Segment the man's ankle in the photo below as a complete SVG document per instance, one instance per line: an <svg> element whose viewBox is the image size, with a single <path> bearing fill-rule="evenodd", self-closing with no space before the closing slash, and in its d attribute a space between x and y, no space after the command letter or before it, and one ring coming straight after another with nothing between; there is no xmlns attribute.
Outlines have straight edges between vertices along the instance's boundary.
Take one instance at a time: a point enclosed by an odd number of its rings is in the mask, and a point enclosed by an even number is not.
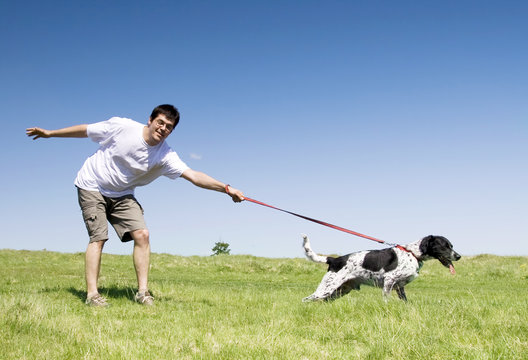
<svg viewBox="0 0 528 360"><path fill-rule="evenodd" d="M96 295L99 294L98 291L94 291L96 292L89 292L87 293L87 297L88 299L91 298Z"/></svg>

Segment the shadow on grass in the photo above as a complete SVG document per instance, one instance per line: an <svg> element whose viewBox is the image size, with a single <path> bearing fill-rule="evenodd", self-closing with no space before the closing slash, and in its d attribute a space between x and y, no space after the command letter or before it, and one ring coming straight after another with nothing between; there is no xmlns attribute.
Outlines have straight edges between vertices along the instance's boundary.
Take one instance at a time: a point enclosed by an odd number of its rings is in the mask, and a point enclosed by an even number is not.
<svg viewBox="0 0 528 360"><path fill-rule="evenodd" d="M99 288L99 293L105 297L109 299L119 299L124 298L129 300L134 301L135 290L131 288L124 288L113 286L109 287L105 287ZM77 297L84 302L86 299L87 294L86 291L82 290L72 287L71 287L66 290L73 295Z"/></svg>

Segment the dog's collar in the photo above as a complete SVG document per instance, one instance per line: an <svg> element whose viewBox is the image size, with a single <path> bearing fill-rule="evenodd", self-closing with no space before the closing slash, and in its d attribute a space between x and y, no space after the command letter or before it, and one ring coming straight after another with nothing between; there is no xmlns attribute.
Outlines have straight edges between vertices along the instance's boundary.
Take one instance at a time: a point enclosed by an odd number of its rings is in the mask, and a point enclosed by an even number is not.
<svg viewBox="0 0 528 360"><path fill-rule="evenodd" d="M396 249L397 248L405 252L407 252L414 256L415 258L419 263L421 262L419 258L410 250L401 245L396 245Z"/></svg>

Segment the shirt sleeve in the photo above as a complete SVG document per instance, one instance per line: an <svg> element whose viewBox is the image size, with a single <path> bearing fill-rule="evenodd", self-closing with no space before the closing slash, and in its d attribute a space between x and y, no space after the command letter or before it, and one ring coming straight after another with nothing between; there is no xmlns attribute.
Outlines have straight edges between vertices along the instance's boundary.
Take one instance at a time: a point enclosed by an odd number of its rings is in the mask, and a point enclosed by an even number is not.
<svg viewBox="0 0 528 360"><path fill-rule="evenodd" d="M89 124L87 127L87 134L90 139L95 142L101 144L108 140L122 122L123 119L117 117L113 117L108 120L100 122Z"/></svg>
<svg viewBox="0 0 528 360"><path fill-rule="evenodd" d="M182 175L184 171L188 170L189 168L179 157L177 153L171 149L165 157L164 162L164 170L163 175L168 177L172 179L176 179Z"/></svg>

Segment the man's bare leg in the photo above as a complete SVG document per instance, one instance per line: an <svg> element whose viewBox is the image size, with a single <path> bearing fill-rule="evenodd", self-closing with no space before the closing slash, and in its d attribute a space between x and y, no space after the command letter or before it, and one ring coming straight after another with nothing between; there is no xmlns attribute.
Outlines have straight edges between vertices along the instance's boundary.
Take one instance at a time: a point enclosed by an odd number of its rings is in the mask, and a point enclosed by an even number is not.
<svg viewBox="0 0 528 360"><path fill-rule="evenodd" d="M140 293L144 292L148 290L148 277L150 262L150 250L149 233L147 229L141 229L130 232L131 237L134 241L133 259L138 283L138 289Z"/></svg>
<svg viewBox="0 0 528 360"><path fill-rule="evenodd" d="M101 261L102 251L106 240L102 240L104 241L90 242L87 248L85 256L85 273L87 289L87 298L90 298L99 293L98 292L97 284L101 265Z"/></svg>

